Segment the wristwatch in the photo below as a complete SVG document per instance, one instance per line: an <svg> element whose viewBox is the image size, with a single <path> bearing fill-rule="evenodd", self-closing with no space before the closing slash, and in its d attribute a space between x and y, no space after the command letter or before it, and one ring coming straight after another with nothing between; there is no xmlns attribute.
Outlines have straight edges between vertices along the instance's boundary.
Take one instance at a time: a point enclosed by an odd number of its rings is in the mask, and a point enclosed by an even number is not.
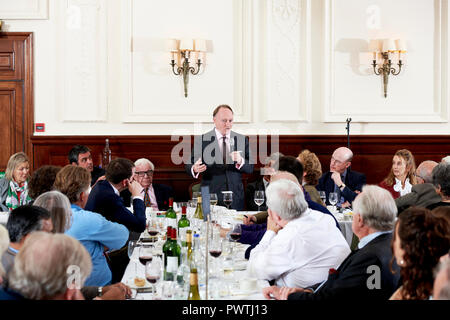
<svg viewBox="0 0 450 320"><path fill-rule="evenodd" d="M99 287L98 288L98 297L101 297L103 292L103 287L101 286Z"/></svg>

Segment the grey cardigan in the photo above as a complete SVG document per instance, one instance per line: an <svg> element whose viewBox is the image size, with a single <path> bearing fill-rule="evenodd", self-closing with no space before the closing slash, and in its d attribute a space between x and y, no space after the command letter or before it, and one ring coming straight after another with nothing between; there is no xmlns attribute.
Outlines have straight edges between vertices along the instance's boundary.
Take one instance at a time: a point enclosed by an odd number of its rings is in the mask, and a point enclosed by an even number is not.
<svg viewBox="0 0 450 320"><path fill-rule="evenodd" d="M4 212L8 212L9 210L6 206L6 200L8 192L9 184L9 180L5 178L1 178L3 179L0 179L0 211Z"/></svg>

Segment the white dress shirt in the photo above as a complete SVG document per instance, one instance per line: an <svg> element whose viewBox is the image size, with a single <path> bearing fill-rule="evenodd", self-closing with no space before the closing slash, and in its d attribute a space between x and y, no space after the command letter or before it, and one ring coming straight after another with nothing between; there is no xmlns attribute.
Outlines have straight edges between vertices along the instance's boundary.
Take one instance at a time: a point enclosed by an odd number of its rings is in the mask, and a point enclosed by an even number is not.
<svg viewBox="0 0 450 320"><path fill-rule="evenodd" d="M321 282L327 279L330 267L337 269L342 262L351 252L348 244L333 220L330 216L308 208L299 218L292 220L282 229L277 234L271 230L267 230L260 242L251 252L247 269L249 273L259 279L270 280L275 279L276 286L298 287L305 288Z"/></svg>

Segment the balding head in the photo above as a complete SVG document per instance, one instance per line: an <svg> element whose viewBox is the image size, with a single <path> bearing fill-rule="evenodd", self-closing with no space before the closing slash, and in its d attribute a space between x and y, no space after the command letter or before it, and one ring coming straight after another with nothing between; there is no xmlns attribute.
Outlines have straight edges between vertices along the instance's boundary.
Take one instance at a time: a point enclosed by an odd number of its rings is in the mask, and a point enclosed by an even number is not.
<svg viewBox="0 0 450 320"><path fill-rule="evenodd" d="M349 149L345 147L339 147L333 152L332 157L330 163L330 171L335 172L339 172L341 175L351 164L351 163L353 156L353 152Z"/></svg>
<svg viewBox="0 0 450 320"><path fill-rule="evenodd" d="M437 162L429 160L426 160L419 164L419 165L416 170L416 175L418 178L418 183L432 183L433 179L432 178L432 171L438 164Z"/></svg>
<svg viewBox="0 0 450 320"><path fill-rule="evenodd" d="M278 172L271 176L271 180L270 181L271 183L282 179L290 180L291 181L298 185L300 187L299 181L298 180L296 176L289 172L285 171L278 171Z"/></svg>

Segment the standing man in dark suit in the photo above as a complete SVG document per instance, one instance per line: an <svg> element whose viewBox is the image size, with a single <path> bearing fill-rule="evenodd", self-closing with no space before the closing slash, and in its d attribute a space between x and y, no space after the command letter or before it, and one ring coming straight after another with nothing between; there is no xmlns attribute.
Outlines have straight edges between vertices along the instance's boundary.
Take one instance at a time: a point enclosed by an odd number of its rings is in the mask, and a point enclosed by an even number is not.
<svg viewBox="0 0 450 320"><path fill-rule="evenodd" d="M135 165L134 179L142 186L141 196L143 197L145 206L147 207L151 207L155 210L167 210L169 206L169 198L173 197L173 189L169 186L162 184L157 184L153 183L153 180L155 168L153 163L149 160L145 158L142 158L135 161L134 165ZM130 199L131 195L128 189L125 189L121 194L121 196L124 200L125 205L129 207L131 202Z"/></svg>
<svg viewBox="0 0 450 320"><path fill-rule="evenodd" d="M209 186L210 192L218 194L218 201L219 205L224 205L222 191L233 191L233 201L230 207L237 210L244 210L244 190L242 180L242 173L253 173L253 164L250 157L249 142L247 137L231 131L233 123L233 111L229 105L220 105L213 111L213 120L215 128L199 137L194 139L194 148L191 153L191 162L185 165L186 172L193 177L197 179L201 173L201 186Z"/></svg>
<svg viewBox="0 0 450 320"><path fill-rule="evenodd" d="M95 184L99 178L104 178L105 170L99 167L93 165L92 155L90 150L87 146L81 145L75 145L70 151L68 155L69 164L82 167L86 169L90 172L91 176L91 187Z"/></svg>
<svg viewBox="0 0 450 320"><path fill-rule="evenodd" d="M319 191L325 191L326 195L326 204L330 206L329 199L329 193L334 192L338 193L338 207L349 207L357 195L357 192L360 192L366 183L366 178L365 174L350 170L351 163L353 156L353 152L349 149L345 147L340 147L333 152L330 162L330 170L322 175L316 188Z"/></svg>
<svg viewBox="0 0 450 320"><path fill-rule="evenodd" d="M393 262L394 275L390 270L390 262L392 258L391 241L397 210L394 200L388 191L377 186L368 186L363 187L363 192L357 196L353 204L353 218L352 229L356 236L360 239L357 250L351 253L341 264L337 270L330 269L328 279L309 288L282 288L274 286L263 289L263 293L266 298L274 297L275 299L304 300L334 300L339 299L349 301L359 300L372 301L387 301L399 284L400 274L398 266Z"/></svg>

